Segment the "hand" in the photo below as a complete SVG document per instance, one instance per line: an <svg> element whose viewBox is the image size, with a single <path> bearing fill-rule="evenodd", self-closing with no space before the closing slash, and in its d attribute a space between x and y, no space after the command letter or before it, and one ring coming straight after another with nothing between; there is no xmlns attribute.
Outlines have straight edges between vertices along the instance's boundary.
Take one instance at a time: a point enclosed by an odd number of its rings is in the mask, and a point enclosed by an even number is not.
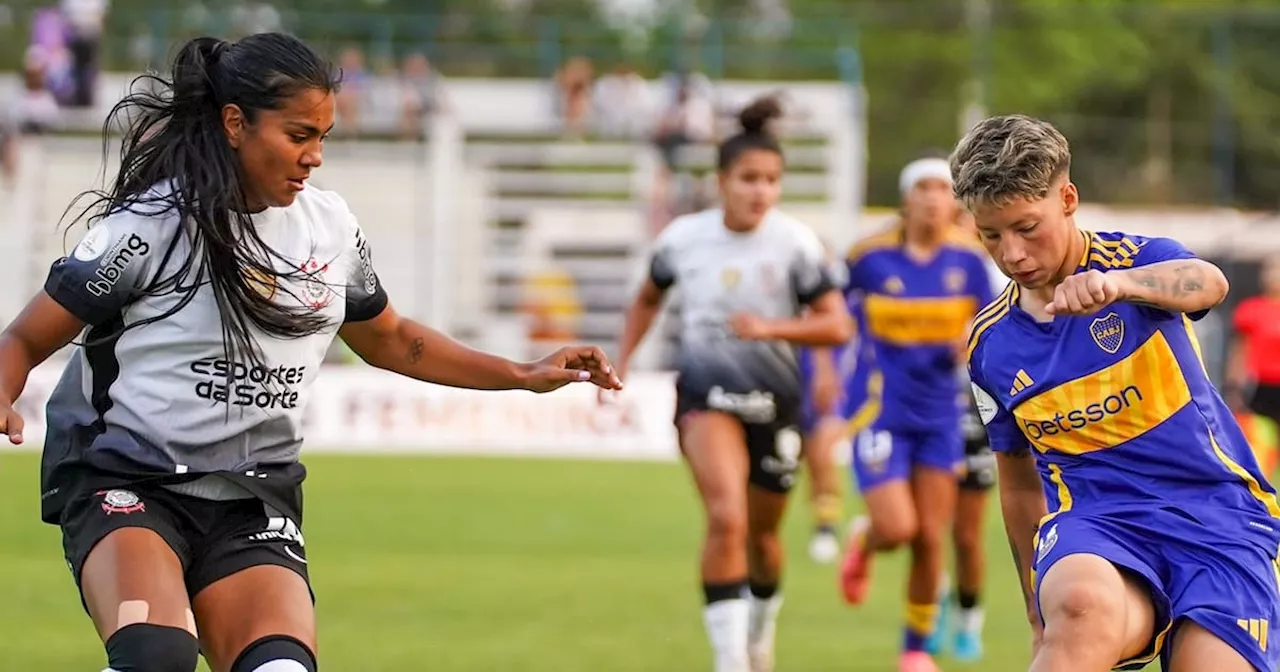
<svg viewBox="0 0 1280 672"><path fill-rule="evenodd" d="M596 347L588 346L571 346L565 347L538 361L523 365L522 376L522 388L541 393L553 391L574 382L589 382L603 389L614 390L622 390L622 383L603 351Z"/></svg>
<svg viewBox="0 0 1280 672"><path fill-rule="evenodd" d="M597 391L597 401L599 405L604 406L612 404L618 401L619 392L618 389L613 389L604 387L600 387ZM614 375L620 381L625 380L627 373L627 366L625 363L615 367Z"/></svg>
<svg viewBox="0 0 1280 672"><path fill-rule="evenodd" d="M1083 316L1095 313L1120 299L1120 289L1114 277L1096 270L1089 271L1069 276L1055 289L1054 300L1045 306L1045 310L1051 315L1070 315Z"/></svg>
<svg viewBox="0 0 1280 672"><path fill-rule="evenodd" d="M22 444L24 440L22 434L25 423L23 419L13 408L11 404L0 402L0 434L4 434L8 436L11 444L16 445Z"/></svg>
<svg viewBox="0 0 1280 672"><path fill-rule="evenodd" d="M746 313L738 313L731 317L729 324L730 328L738 338L745 340L768 340L772 338L768 322L754 315Z"/></svg>
<svg viewBox="0 0 1280 672"><path fill-rule="evenodd" d="M812 385L812 396L816 412L822 415L831 414L835 409L835 405L840 393L840 382L837 376L829 372L816 370Z"/></svg>

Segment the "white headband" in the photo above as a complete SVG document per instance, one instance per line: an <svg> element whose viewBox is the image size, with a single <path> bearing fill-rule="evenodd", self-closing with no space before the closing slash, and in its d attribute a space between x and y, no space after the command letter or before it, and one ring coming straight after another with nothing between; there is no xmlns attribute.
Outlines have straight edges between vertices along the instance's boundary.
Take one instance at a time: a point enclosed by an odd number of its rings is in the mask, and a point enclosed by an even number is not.
<svg viewBox="0 0 1280 672"><path fill-rule="evenodd" d="M947 160L939 158L924 158L913 161L903 168L900 174L899 184L901 194L905 195L919 182L926 179L939 179L951 184L952 178L949 164Z"/></svg>

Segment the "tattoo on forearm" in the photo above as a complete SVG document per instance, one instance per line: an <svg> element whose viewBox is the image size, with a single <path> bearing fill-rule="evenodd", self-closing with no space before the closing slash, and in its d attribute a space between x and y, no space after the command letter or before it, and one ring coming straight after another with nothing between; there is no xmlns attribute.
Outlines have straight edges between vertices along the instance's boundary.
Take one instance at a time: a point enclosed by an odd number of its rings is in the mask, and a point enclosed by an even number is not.
<svg viewBox="0 0 1280 672"><path fill-rule="evenodd" d="M412 364L416 364L421 360L424 353L424 340L420 337L413 339L409 347L407 357L408 361Z"/></svg>
<svg viewBox="0 0 1280 672"><path fill-rule="evenodd" d="M1134 270L1134 280L1138 285L1150 289L1157 297L1181 298L1204 290L1206 278L1204 268L1198 263L1186 263L1164 268L1147 268Z"/></svg>

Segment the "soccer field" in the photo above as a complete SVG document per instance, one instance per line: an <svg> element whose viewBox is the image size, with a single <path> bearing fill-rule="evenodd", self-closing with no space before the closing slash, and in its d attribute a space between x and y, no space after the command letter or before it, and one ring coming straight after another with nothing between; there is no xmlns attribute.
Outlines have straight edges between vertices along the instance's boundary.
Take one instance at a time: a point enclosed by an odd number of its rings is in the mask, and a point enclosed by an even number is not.
<svg viewBox="0 0 1280 672"><path fill-rule="evenodd" d="M335 457L310 457L304 530L318 604L322 669L363 672L536 670L577 671L702 671L711 668L702 628L696 557L702 519L686 472L680 465L422 457ZM3 669L99 670L106 662L62 558L58 530L38 522L37 455L5 454L0 465L0 565L3 569L0 652ZM786 530L791 560L783 583L787 601L780 620L779 671L893 671L901 630L904 553L879 564L871 601L859 611L844 607L836 591L836 567L813 565L805 553L809 511L797 496ZM969 667L941 658L944 669L1025 670L1028 635L994 500L988 535L991 565L986 661Z"/></svg>

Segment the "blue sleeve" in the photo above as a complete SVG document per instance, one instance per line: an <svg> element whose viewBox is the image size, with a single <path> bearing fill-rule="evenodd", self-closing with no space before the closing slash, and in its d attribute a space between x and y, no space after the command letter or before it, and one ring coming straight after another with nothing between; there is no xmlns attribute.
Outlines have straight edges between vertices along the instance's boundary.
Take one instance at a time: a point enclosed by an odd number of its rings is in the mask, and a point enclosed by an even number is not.
<svg viewBox="0 0 1280 672"><path fill-rule="evenodd" d="M43 286L47 294L76 317L90 326L96 326L118 317L125 307L140 297L159 263L157 259L166 255L165 243L160 240L162 221L127 213L106 218L92 226L69 255L54 262Z"/></svg>
<svg viewBox="0 0 1280 672"><path fill-rule="evenodd" d="M1017 454L1030 450L1030 443L1017 425L1015 417L997 400L995 395L989 392L978 367L972 359L969 364L969 374L973 394L980 419L986 429L990 446L993 451Z"/></svg>
<svg viewBox="0 0 1280 672"><path fill-rule="evenodd" d="M1122 239L1117 256L1127 255L1132 261L1132 268L1138 268L1149 265L1172 261L1198 259L1196 255L1183 244L1170 238L1156 237L1148 238L1135 236ZM1142 311L1150 317L1160 320L1165 320L1179 317L1168 311L1150 306L1141 306ZM1208 314L1209 309L1186 314L1191 320L1198 321Z"/></svg>
<svg viewBox="0 0 1280 672"><path fill-rule="evenodd" d="M865 292L870 285L869 279L868 266L865 260L865 255L859 254L850 258L845 262L846 270L846 280L845 289L847 295L856 292Z"/></svg>

